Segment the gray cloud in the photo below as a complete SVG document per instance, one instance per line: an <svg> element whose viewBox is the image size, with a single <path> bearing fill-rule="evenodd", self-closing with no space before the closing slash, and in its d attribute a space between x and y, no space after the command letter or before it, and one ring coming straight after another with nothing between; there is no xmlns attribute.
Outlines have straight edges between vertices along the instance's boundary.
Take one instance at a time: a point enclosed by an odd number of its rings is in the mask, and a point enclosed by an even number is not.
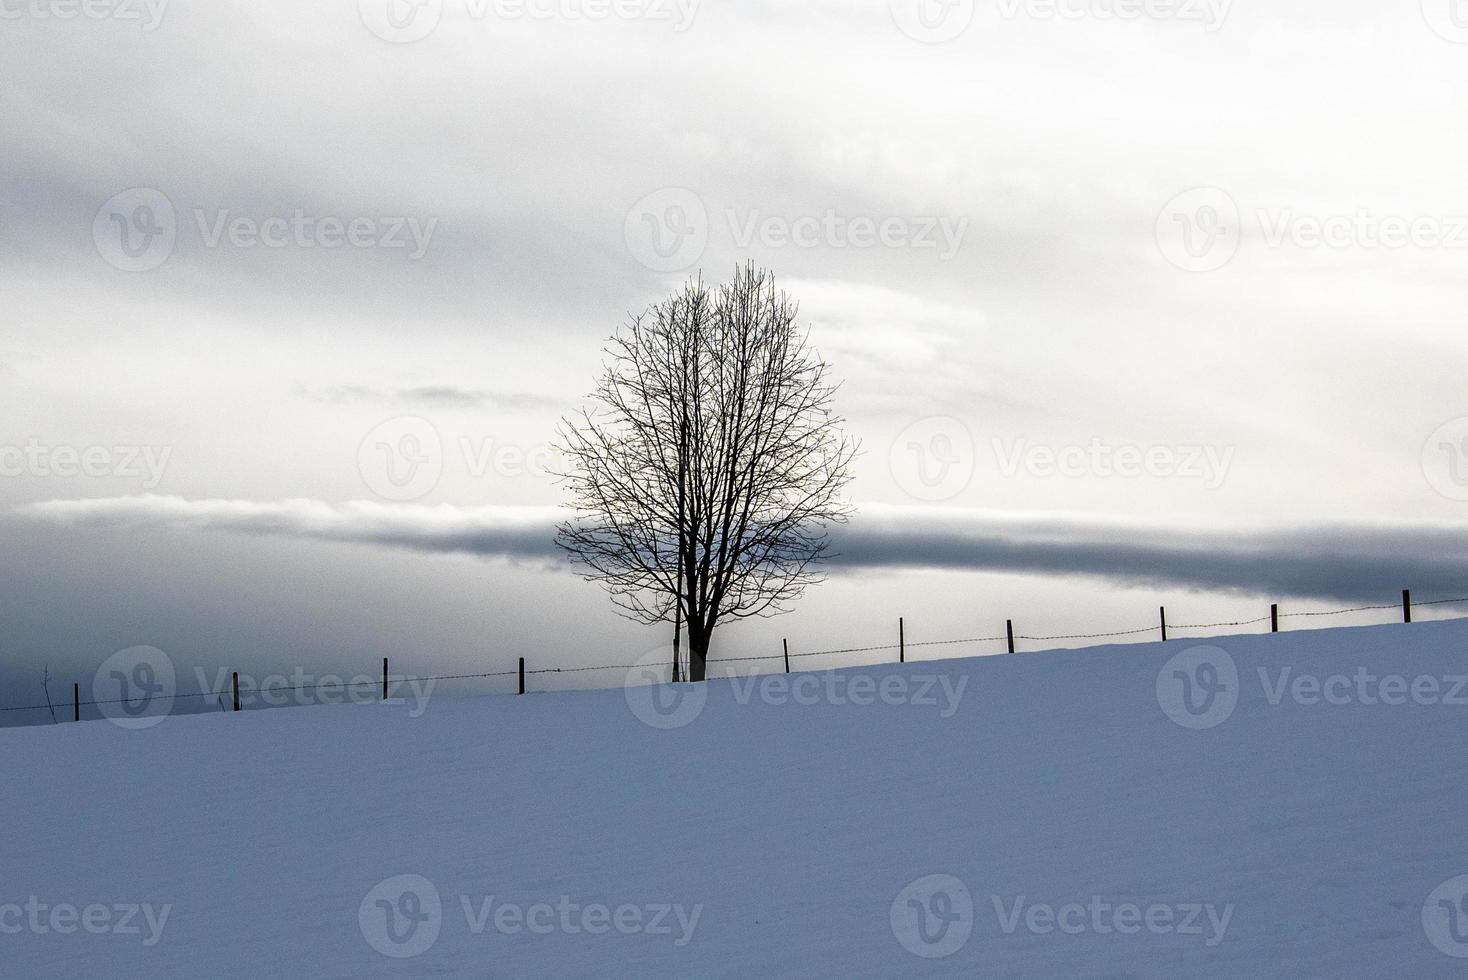
<svg viewBox="0 0 1468 980"><path fill-rule="evenodd" d="M488 409L504 412L531 412L561 409L566 403L563 399L523 392L509 392L439 384L388 388L365 385L341 385L314 387L299 384L292 390L296 396L311 402L334 405L351 404L374 404L439 408Z"/></svg>
<svg viewBox="0 0 1468 980"><path fill-rule="evenodd" d="M862 509L851 525L835 532L832 571L840 574L885 569L959 570L1049 576L1083 576L1129 585L1347 601L1388 601L1401 587L1412 587L1423 599L1456 597L1468 591L1468 528L1461 524L1344 522L1242 530L1198 530L1132 520L1097 520L1065 515L1018 515L956 509L871 506ZM401 548L427 553L456 553L550 564L560 561L552 542L552 525L562 512L550 507L384 505L370 502L199 500L145 494L132 497L48 501L21 507L20 514L54 524L85 528L226 532Z"/></svg>
<svg viewBox="0 0 1468 980"><path fill-rule="evenodd" d="M861 521L839 535L840 563L848 567L954 569L1048 575L1082 575L1133 585L1351 601L1388 601L1402 587L1415 588L1423 598L1468 596L1468 525L1457 523L1399 522L1336 522L1247 529L1199 530L1176 525L1049 516L1010 516L975 513L868 508Z"/></svg>
<svg viewBox="0 0 1468 980"><path fill-rule="evenodd" d="M432 553L466 553L486 556L536 560L551 559L550 533L557 510L547 507L497 507L461 508L448 505L386 505L359 500L336 505L304 498L261 503L242 500L187 500L178 496L143 495L129 497L47 501L21 507L19 513L56 524L88 529L119 528L138 530L208 531L397 547Z"/></svg>

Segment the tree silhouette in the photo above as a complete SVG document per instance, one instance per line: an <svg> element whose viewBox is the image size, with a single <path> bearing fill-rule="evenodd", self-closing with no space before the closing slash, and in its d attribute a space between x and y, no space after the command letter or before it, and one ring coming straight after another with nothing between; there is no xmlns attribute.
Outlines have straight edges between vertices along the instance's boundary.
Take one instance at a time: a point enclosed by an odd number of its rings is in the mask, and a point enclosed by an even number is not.
<svg viewBox="0 0 1468 980"><path fill-rule="evenodd" d="M725 621L777 614L821 576L820 563L828 555L828 526L845 521L851 510L842 497L857 445L842 433L827 368L796 323L798 307L764 270L748 265L711 293L699 279L631 320L611 339L605 369L593 394L594 406L562 421L560 437L574 517L558 525L557 542L592 580L603 582L621 613L647 624L679 619L687 630L690 680L703 681L712 632Z"/></svg>

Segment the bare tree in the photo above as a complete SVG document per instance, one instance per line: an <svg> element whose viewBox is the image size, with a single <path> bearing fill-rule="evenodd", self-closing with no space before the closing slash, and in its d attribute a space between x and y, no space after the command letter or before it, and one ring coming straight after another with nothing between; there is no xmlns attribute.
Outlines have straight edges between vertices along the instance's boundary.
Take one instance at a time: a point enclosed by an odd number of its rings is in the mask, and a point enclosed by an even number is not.
<svg viewBox="0 0 1468 980"><path fill-rule="evenodd" d="M592 580L603 582L622 613L647 624L680 619L689 644L689 680L704 680L711 636L721 622L778 613L821 576L819 565L828 554L828 526L845 521L851 510L842 498L857 445L842 434L827 368L796 323L798 308L765 270L746 265L713 293L697 280L629 322L610 340L607 365L592 397L596 405L561 423L561 447L570 464L564 475L576 516L558 526L557 542Z"/></svg>

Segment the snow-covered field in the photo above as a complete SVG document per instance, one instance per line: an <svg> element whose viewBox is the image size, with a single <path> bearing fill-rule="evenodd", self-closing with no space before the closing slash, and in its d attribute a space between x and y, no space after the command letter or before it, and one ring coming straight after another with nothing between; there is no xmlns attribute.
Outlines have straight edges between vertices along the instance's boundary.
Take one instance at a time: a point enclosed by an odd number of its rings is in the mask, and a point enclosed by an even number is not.
<svg viewBox="0 0 1468 980"><path fill-rule="evenodd" d="M1468 964L1468 734L1468 621L1041 653L808 674L809 680L717 681L683 704L653 704L656 689L433 700L420 718L393 704L175 717L141 731L100 722L0 731L5 787L0 815L0 975L19 977L1164 977L1458 977Z"/></svg>

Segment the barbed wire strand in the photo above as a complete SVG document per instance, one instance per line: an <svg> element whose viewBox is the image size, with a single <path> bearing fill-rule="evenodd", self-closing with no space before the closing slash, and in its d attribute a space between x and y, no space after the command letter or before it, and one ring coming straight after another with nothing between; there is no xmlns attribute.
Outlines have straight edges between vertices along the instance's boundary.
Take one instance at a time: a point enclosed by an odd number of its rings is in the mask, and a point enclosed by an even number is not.
<svg viewBox="0 0 1468 980"><path fill-rule="evenodd" d="M1159 627L1155 625L1131 630L1086 634L1056 635L1030 635L1016 634L1015 639L1020 640L1045 641L1057 640L1106 638L1158 632Z"/></svg>
<svg viewBox="0 0 1468 980"><path fill-rule="evenodd" d="M1281 618L1314 617L1340 615L1349 613L1401 608L1398 603L1388 603L1390 604L1369 605L1337 610L1297 612L1283 612L1279 614Z"/></svg>
<svg viewBox="0 0 1468 980"><path fill-rule="evenodd" d="M1243 621L1224 622L1205 624L1179 625L1168 624L1168 630L1184 630L1207 629L1256 625L1268 621L1272 618L1269 614L1255 619Z"/></svg>

